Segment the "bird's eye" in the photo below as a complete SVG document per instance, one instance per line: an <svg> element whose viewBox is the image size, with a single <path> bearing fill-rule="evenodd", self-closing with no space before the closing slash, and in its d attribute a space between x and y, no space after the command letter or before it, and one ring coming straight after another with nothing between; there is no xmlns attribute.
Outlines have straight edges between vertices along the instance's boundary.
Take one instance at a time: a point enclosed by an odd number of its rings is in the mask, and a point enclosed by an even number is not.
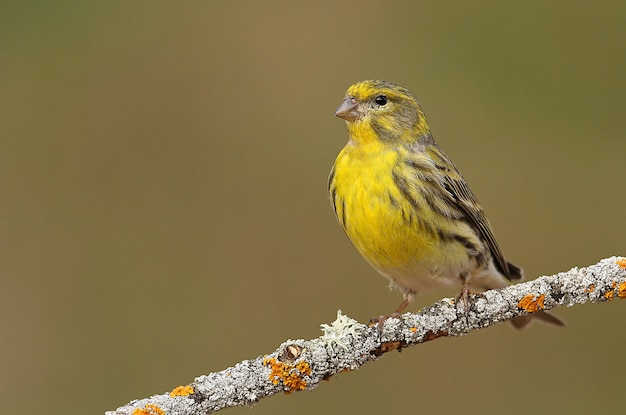
<svg viewBox="0 0 626 415"><path fill-rule="evenodd" d="M384 95L380 95L375 98L375 102L377 105L382 106L386 105L388 101L388 98Z"/></svg>

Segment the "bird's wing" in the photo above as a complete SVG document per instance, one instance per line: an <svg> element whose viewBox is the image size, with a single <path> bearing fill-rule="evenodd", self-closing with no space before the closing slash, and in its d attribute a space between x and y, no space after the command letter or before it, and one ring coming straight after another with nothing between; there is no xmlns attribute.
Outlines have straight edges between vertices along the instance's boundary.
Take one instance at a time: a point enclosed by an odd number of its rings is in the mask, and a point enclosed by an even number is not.
<svg viewBox="0 0 626 415"><path fill-rule="evenodd" d="M476 198L469 188L465 181L458 170L450 160L446 160L447 164L450 168L449 174L444 175L444 185L449 195L465 215L471 225L473 225L478 232L481 240L485 241L492 255L497 269L506 277L510 280L516 280L521 279L521 270L515 266L507 262L497 242L485 215Z"/></svg>

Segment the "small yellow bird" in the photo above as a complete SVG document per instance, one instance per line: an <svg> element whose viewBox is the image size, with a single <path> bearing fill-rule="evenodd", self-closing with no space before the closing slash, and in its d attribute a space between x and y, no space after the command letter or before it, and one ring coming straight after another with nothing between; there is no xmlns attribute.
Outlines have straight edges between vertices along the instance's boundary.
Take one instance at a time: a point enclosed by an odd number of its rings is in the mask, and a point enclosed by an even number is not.
<svg viewBox="0 0 626 415"><path fill-rule="evenodd" d="M503 288L510 281L522 280L522 269L506 261L482 209L459 171L434 140L424 113L415 96L407 89L386 81L368 80L351 85L335 115L346 121L350 139L339 154L330 173L328 184L329 197L337 219L354 246L373 267L403 293L404 300L395 312L400 313L414 298L415 294L440 286L462 284L465 301L470 287L483 289ZM537 312L532 315L553 324L562 325L560 320L544 312ZM520 328L529 323L531 316L513 319L513 326Z"/></svg>

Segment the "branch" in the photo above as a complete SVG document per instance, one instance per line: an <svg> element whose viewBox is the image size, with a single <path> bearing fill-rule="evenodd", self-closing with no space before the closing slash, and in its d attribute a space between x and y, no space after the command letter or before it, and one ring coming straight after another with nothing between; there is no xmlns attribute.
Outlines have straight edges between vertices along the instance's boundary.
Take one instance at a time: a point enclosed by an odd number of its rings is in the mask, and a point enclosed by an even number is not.
<svg viewBox="0 0 626 415"><path fill-rule="evenodd" d="M458 336L537 311L590 302L604 302L626 297L626 257L610 257L586 268L574 268L569 271L543 277L527 282L471 296L471 309L467 317L462 304L455 304L454 300L445 298L415 314L406 313L399 318L388 318L381 329L362 324L338 312L336 320L329 325L322 324L323 336L310 340L287 340L272 353L239 363L222 371L198 377L190 385L177 387L172 392L135 401L105 414L110 415L178 415L207 414L224 408L254 404L260 399L281 392L315 389L320 382L338 373L355 369L389 351L407 347L445 336Z"/></svg>

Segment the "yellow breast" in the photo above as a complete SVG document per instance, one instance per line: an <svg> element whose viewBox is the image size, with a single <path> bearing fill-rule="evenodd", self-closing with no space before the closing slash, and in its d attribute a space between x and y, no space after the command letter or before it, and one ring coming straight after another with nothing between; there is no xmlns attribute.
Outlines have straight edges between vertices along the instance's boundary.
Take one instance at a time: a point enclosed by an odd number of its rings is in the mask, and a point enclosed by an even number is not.
<svg viewBox="0 0 626 415"><path fill-rule="evenodd" d="M338 218L350 240L365 258L376 268L399 267L408 263L418 263L434 255L438 241L435 235L426 234L420 227L420 215L403 195L394 181L394 171L398 161L399 153L377 143L368 143L368 145L347 145L339 155L336 161L330 185L330 196ZM417 199L418 204L427 206Z"/></svg>

